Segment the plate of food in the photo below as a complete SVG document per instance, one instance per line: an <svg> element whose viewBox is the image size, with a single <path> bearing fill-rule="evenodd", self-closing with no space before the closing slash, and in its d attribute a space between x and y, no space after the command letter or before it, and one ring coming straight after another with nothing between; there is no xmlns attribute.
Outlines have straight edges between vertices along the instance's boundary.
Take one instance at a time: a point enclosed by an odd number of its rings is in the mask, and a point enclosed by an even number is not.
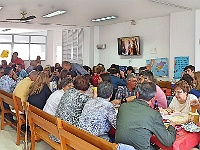
<svg viewBox="0 0 200 150"><path fill-rule="evenodd" d="M192 122L182 125L182 129L183 127L186 131L191 132L200 132L200 127L195 124Z"/></svg>
<svg viewBox="0 0 200 150"><path fill-rule="evenodd" d="M175 114L171 116L169 120L173 122L177 125L181 125L187 123L188 121L188 116L187 115L179 114Z"/></svg>

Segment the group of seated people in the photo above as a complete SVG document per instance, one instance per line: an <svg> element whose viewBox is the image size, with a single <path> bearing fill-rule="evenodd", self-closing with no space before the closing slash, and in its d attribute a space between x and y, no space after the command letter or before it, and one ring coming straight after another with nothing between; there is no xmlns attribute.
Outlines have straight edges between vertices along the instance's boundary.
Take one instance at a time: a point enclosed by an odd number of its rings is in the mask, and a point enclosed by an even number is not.
<svg viewBox="0 0 200 150"><path fill-rule="evenodd" d="M121 71L118 65L113 64L106 72L103 64L99 64L92 69L87 66L81 66L75 63L71 63L67 61L63 61L60 67L58 63L53 67L47 66L43 68L40 63L40 65L29 66L26 72L29 75L18 80L18 77L11 66L2 67L0 71L1 75L0 80L0 89L10 93L12 93L21 98L22 102L28 102L36 107L73 125L91 133L92 134L111 142L121 143L126 144L121 146L121 148L126 147L128 149L149 150L154 148L150 141L151 136L154 134L163 145L168 147L172 145L176 138L175 123L171 121L168 129L164 126L160 112L153 109L156 101L160 110L166 114L177 112L189 113L190 109L190 104L195 103L199 111L200 109L199 95L194 95L198 91L200 78L196 75L192 76L189 73L186 67L185 73L191 76L192 80L193 85L188 84L189 80L184 79L184 74L180 81L176 82L174 86L174 96L169 106L168 106L165 94L157 84L153 73L145 67L141 67L138 77L134 74L134 70L132 66L127 67L126 72ZM56 79L58 90L52 93L49 83ZM109 132L112 127L117 130L115 137L110 137ZM50 135L51 139L59 142L59 138ZM5 116L9 120L14 121L11 115ZM4 103L5 108L10 109L8 104ZM118 112L115 107L120 105ZM125 100L122 105L122 99Z"/></svg>

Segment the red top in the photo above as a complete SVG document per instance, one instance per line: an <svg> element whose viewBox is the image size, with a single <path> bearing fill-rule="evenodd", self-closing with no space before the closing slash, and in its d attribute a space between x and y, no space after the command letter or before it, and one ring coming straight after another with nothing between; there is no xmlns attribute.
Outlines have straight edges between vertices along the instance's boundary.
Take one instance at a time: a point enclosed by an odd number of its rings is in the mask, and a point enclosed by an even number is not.
<svg viewBox="0 0 200 150"><path fill-rule="evenodd" d="M21 58L17 58L16 60L11 59L11 62L17 65L18 64L22 64L22 69L25 69L25 65L23 60Z"/></svg>

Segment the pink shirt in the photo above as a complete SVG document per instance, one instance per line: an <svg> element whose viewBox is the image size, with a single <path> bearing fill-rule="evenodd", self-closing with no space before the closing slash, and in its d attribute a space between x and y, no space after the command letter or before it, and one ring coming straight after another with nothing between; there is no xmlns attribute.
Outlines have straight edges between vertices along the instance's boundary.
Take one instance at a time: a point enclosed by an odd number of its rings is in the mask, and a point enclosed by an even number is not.
<svg viewBox="0 0 200 150"><path fill-rule="evenodd" d="M162 107L164 109L168 108L167 107L167 101L166 96L159 86L157 84L156 87L156 93L155 97L152 101L153 105L154 104L156 99L158 103L158 107Z"/></svg>

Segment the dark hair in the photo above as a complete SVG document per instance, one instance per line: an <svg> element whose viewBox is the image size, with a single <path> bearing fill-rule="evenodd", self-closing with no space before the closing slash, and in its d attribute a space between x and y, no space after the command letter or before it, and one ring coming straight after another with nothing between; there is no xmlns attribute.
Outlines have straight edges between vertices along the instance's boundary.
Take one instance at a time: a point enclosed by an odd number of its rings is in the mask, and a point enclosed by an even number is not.
<svg viewBox="0 0 200 150"><path fill-rule="evenodd" d="M128 66L126 70L126 73L129 69L130 70L133 72L131 73L135 73L135 71L132 66Z"/></svg>
<svg viewBox="0 0 200 150"><path fill-rule="evenodd" d="M191 86L193 87L193 79L189 74L185 74L181 77L180 81L184 80L185 81Z"/></svg>
<svg viewBox="0 0 200 150"><path fill-rule="evenodd" d="M56 69L58 64L59 66L57 67L61 67L59 63L55 63L55 66L54 66Z"/></svg>
<svg viewBox="0 0 200 150"><path fill-rule="evenodd" d="M37 65L39 66L36 66L34 70L39 71L43 71L43 67L41 65Z"/></svg>
<svg viewBox="0 0 200 150"><path fill-rule="evenodd" d="M185 67L184 70L185 72L187 69L191 69L191 71L195 71L195 67L193 65L189 65Z"/></svg>
<svg viewBox="0 0 200 150"><path fill-rule="evenodd" d="M174 90L175 89L178 87L182 89L184 93L185 92L188 94L190 90L190 86L189 85L185 80L181 80L181 81L176 82L174 86Z"/></svg>
<svg viewBox="0 0 200 150"><path fill-rule="evenodd" d="M22 68L22 64L18 63L17 65L21 68Z"/></svg>
<svg viewBox="0 0 200 150"><path fill-rule="evenodd" d="M90 86L88 78L84 76L78 76L74 81L74 87L75 89L84 91L88 90L89 86Z"/></svg>
<svg viewBox="0 0 200 150"><path fill-rule="evenodd" d="M88 66L81 66L88 72L90 69L90 76L92 73L92 71L90 67Z"/></svg>
<svg viewBox="0 0 200 150"><path fill-rule="evenodd" d="M13 69L13 68L8 66L8 68L7 66L4 70L4 75L9 75Z"/></svg>
<svg viewBox="0 0 200 150"><path fill-rule="evenodd" d="M97 89L97 93L98 97L103 97L101 98L107 99L112 95L113 91L113 86L110 82L104 81L100 83L99 84Z"/></svg>
<svg viewBox="0 0 200 150"><path fill-rule="evenodd" d="M72 79L73 78L77 76L77 73L74 71L70 71L66 74L69 75L71 75Z"/></svg>
<svg viewBox="0 0 200 150"><path fill-rule="evenodd" d="M62 69L60 73L60 75L61 81L62 79L67 77L68 70L64 69Z"/></svg>
<svg viewBox="0 0 200 150"><path fill-rule="evenodd" d="M147 70L147 67L145 66L139 68L139 73L141 73L143 71Z"/></svg>
<svg viewBox="0 0 200 150"><path fill-rule="evenodd" d="M154 80L153 73L150 71L146 70L139 73L139 76L142 76L140 75L148 77L149 80L153 82L154 82Z"/></svg>
<svg viewBox="0 0 200 150"><path fill-rule="evenodd" d="M112 74L116 74L121 72L117 69L115 68L114 68L108 68L110 69L106 70Z"/></svg>
<svg viewBox="0 0 200 150"><path fill-rule="evenodd" d="M18 57L18 52L14 52L13 54L16 54Z"/></svg>
<svg viewBox="0 0 200 150"><path fill-rule="evenodd" d="M55 67L55 71L57 68L59 73L61 72L63 68L61 67Z"/></svg>
<svg viewBox="0 0 200 150"><path fill-rule="evenodd" d="M155 98L156 90L156 85L152 82L146 82L146 81L140 84L137 84L136 89L135 87L135 91L139 93L139 97L137 98L142 99L148 101L150 101L154 96Z"/></svg>
<svg viewBox="0 0 200 150"><path fill-rule="evenodd" d="M100 74L100 76L104 82L105 81L111 82L110 75L109 73L102 73L104 74Z"/></svg>
<svg viewBox="0 0 200 150"><path fill-rule="evenodd" d="M88 78L88 79L91 85L93 83L92 78L92 76L88 74L83 75L87 78Z"/></svg>
<svg viewBox="0 0 200 150"><path fill-rule="evenodd" d="M63 78L60 83L60 87L62 87L62 88L69 84L69 83L73 83L73 80L69 78Z"/></svg>

